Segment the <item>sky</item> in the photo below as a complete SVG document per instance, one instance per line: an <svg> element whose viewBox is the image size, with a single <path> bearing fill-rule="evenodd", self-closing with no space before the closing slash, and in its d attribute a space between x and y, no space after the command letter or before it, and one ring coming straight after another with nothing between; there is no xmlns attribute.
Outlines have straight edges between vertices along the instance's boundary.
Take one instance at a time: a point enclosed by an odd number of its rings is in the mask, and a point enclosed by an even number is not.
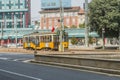
<svg viewBox="0 0 120 80"><path fill-rule="evenodd" d="M31 19L32 21L39 20L40 19L40 15L39 12L41 9L41 4L40 6L41 2L40 4L41 0L31 0ZM72 6L78 6L83 7L84 0L72 0ZM87 0L90 1L92 0Z"/></svg>

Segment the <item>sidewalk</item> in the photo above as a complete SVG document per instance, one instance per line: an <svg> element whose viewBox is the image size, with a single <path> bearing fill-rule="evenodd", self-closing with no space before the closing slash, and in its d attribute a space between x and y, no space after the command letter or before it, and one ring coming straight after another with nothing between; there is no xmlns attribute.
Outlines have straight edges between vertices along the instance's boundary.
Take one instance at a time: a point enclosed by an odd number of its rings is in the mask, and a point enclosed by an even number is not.
<svg viewBox="0 0 120 80"><path fill-rule="evenodd" d="M63 52L55 51L45 51L41 50L43 51L37 50L37 54L119 54L120 52L120 50L96 50L86 49L88 50L84 49L70 49L72 50L67 50ZM27 53L34 54L34 50L28 50L21 48L0 48L0 52L16 52Z"/></svg>

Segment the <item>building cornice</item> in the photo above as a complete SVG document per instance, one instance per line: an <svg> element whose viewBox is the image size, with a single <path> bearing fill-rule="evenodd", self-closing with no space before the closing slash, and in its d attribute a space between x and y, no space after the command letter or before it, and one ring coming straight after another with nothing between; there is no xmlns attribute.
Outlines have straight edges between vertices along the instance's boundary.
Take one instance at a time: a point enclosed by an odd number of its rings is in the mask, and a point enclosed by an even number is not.
<svg viewBox="0 0 120 80"><path fill-rule="evenodd" d="M60 12L60 9L58 8L56 9L45 9L41 11L39 11L40 14L47 13L55 13ZM72 7L68 8L64 8L64 12L78 12L82 9L79 7Z"/></svg>

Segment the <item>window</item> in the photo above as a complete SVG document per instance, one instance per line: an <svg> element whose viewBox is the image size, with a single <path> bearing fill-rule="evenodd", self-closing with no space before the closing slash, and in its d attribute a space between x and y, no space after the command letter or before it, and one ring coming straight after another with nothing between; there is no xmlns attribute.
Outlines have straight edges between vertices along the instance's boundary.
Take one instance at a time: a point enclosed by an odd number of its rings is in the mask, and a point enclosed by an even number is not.
<svg viewBox="0 0 120 80"><path fill-rule="evenodd" d="M3 17L1 13L0 14L0 19L4 18Z"/></svg>
<svg viewBox="0 0 120 80"><path fill-rule="evenodd" d="M71 19L67 18L66 19L66 24L69 25L69 20Z"/></svg>
<svg viewBox="0 0 120 80"><path fill-rule="evenodd" d="M75 24L75 18L72 18L72 22L74 26Z"/></svg>
<svg viewBox="0 0 120 80"><path fill-rule="evenodd" d="M55 42L59 42L59 36L55 35L53 37L53 41Z"/></svg>

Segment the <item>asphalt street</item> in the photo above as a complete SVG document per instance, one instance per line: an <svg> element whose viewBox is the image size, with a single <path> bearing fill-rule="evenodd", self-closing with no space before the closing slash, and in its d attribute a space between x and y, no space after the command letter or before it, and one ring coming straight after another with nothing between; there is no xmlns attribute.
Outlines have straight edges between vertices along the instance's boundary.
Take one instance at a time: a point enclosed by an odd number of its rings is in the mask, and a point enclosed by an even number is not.
<svg viewBox="0 0 120 80"><path fill-rule="evenodd" d="M0 80L120 80L120 77L118 76L111 75L98 73L86 71L81 70L69 69L62 67L52 66L40 64L36 64L27 62L25 62L26 60L33 59L34 57L33 55L27 54L15 54L9 53L11 54L5 53L1 53L0 56Z"/></svg>

